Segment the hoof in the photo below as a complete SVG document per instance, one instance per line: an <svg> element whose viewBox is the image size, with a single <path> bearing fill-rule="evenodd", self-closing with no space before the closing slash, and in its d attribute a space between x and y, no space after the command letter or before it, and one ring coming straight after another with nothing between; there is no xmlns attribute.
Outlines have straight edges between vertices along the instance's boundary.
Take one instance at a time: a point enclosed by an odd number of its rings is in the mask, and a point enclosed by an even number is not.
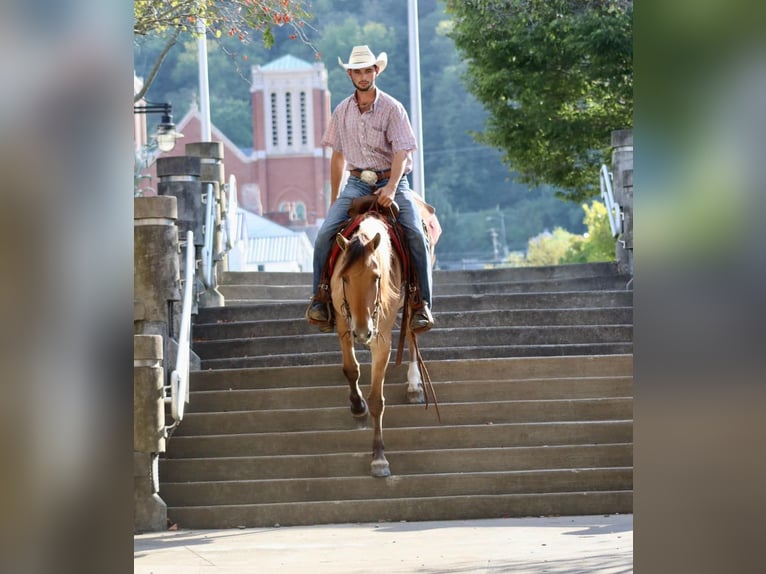
<svg viewBox="0 0 766 574"><path fill-rule="evenodd" d="M387 461L383 460L384 461L373 461L371 464L371 473L373 477L389 477L391 474L389 464Z"/></svg>
<svg viewBox="0 0 766 574"><path fill-rule="evenodd" d="M361 419L366 418L368 414L368 407L366 401L362 400L361 407L361 411L355 411L353 403L351 407L351 412L354 418Z"/></svg>
<svg viewBox="0 0 766 574"><path fill-rule="evenodd" d="M409 404L421 404L425 403L425 396L423 391L424 390L420 389L416 391L407 390L406 399Z"/></svg>

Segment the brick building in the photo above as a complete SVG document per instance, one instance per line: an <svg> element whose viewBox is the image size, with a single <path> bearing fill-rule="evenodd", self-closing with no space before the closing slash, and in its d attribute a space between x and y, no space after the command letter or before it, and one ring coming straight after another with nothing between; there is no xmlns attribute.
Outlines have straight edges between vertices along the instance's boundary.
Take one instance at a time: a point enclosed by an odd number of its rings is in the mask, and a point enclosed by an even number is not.
<svg viewBox="0 0 766 574"><path fill-rule="evenodd" d="M329 151L321 147L321 137L329 122L331 111L330 93L327 88L327 71L322 63L311 64L288 54L263 66L253 66L251 91L253 138L254 146L252 150L241 150L211 123L211 138L224 144L224 169L227 179L230 174L236 175L239 205L246 210L292 228L313 228L325 217L329 202ZM185 136L178 141L175 149L167 155L184 155L184 142L196 142L201 140L201 115L194 107L177 124L176 130Z"/></svg>

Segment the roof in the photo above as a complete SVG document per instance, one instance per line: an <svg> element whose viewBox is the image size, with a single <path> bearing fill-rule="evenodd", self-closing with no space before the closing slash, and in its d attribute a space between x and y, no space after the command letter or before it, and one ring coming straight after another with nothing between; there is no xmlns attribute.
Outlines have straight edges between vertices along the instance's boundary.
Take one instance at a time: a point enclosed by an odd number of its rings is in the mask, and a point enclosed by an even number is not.
<svg viewBox="0 0 766 574"><path fill-rule="evenodd" d="M310 70L314 68L310 63L290 55L285 55L267 64L260 67L261 70L277 70L281 71L292 70Z"/></svg>
<svg viewBox="0 0 766 574"><path fill-rule="evenodd" d="M285 236L293 236L295 232L266 218L253 213L244 209L240 208L240 212L244 214L245 222L247 229L248 238L272 237Z"/></svg>
<svg viewBox="0 0 766 574"><path fill-rule="evenodd" d="M311 265L313 253L313 249L305 233L294 233L290 236L264 237L250 238L247 243L247 251L245 259L248 264L260 264L294 262L301 264L304 268Z"/></svg>

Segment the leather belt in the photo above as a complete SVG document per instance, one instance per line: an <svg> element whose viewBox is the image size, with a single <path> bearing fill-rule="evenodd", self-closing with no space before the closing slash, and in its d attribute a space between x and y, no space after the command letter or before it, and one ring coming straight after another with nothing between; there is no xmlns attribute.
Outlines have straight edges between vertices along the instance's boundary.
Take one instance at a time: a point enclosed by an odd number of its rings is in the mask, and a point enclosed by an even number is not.
<svg viewBox="0 0 766 574"><path fill-rule="evenodd" d="M384 179L390 178L391 170L376 171L374 170L362 170L354 169L350 170L350 174L360 179L362 171L374 171L377 177L377 181L380 181Z"/></svg>

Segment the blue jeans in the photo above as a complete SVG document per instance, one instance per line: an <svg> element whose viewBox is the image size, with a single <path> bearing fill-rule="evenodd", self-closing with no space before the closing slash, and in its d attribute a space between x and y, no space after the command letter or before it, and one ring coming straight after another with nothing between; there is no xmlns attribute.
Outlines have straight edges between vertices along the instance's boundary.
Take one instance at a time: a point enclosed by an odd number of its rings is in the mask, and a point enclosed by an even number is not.
<svg viewBox="0 0 766 574"><path fill-rule="evenodd" d="M397 187L394 199L399 207L399 222L404 229L411 254L412 262L420 284L421 298L431 306L431 292L432 280L430 255L417 206L413 199L413 192L409 187L408 178L403 176ZM328 214L317 235L314 247L313 272L313 293L316 294L325 262L329 255L339 227L348 217L348 210L353 199L371 194L370 186L354 176L349 176L346 184L336 200L330 207ZM377 183L381 187L388 181L384 179Z"/></svg>

